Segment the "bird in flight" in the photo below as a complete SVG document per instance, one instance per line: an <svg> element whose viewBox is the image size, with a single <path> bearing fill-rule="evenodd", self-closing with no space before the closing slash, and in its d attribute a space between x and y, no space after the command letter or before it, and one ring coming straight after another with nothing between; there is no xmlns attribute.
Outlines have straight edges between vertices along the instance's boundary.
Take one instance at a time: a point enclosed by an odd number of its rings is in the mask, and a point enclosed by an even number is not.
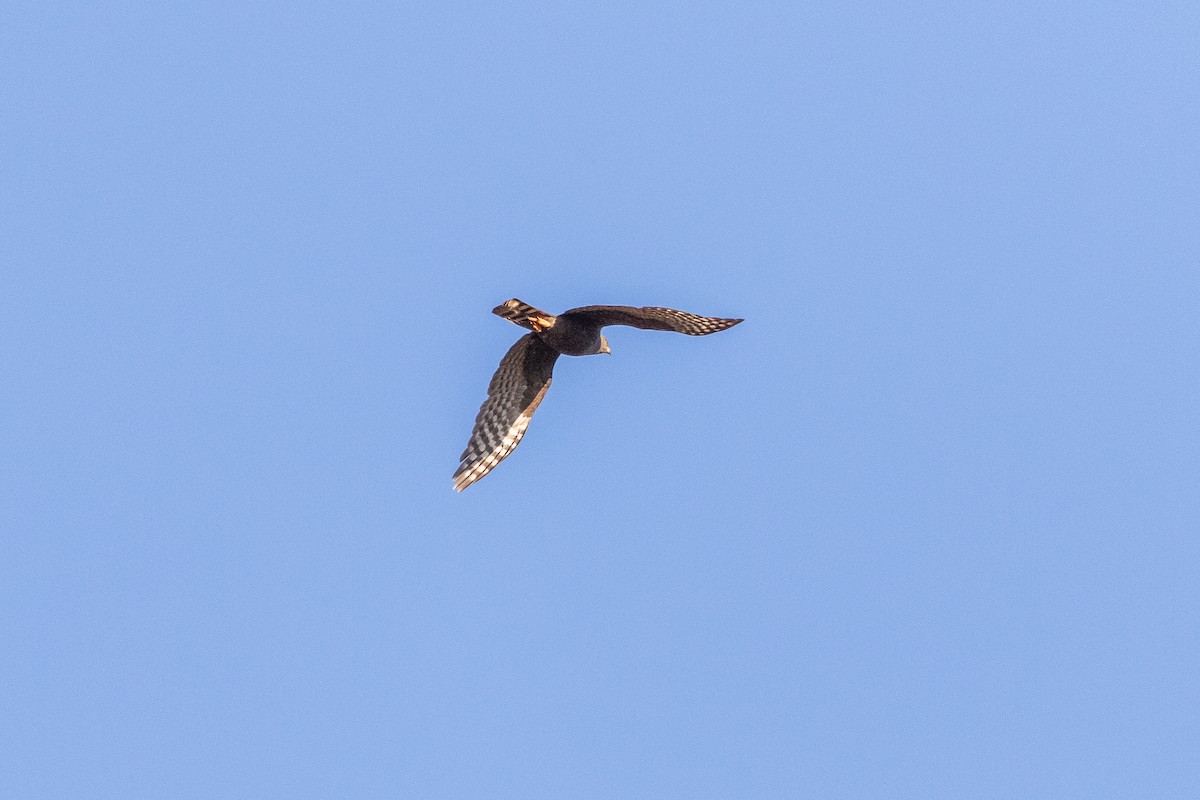
<svg viewBox="0 0 1200 800"><path fill-rule="evenodd" d="M460 491L483 477L512 452L525 434L531 418L551 383L553 366L559 355L578 356L612 352L601 328L610 325L622 325L645 329L671 331L694 336L703 336L727 329L744 320L706 317L667 308L596 305L572 309L557 315L551 315L516 299L510 299L493 309L493 313L532 331L518 340L504 356L488 387L488 395L476 418L469 443L460 457L460 464L453 477L455 491Z"/></svg>

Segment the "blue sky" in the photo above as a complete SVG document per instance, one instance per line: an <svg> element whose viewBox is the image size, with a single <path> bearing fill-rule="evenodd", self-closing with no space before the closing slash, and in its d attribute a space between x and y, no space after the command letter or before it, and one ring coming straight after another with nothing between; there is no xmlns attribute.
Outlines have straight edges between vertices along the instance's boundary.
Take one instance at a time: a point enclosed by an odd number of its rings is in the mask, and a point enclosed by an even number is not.
<svg viewBox="0 0 1200 800"><path fill-rule="evenodd" d="M1200 14L1193 3L658 4L304 3L17 3L0 24L0 400L0 795L27 798L1183 797L1195 792L1199 746L1200 309ZM523 445L489 477L457 496L449 482L493 368L521 331L488 311L512 295L552 312L589 303L662 305L748 321L707 339L615 328L612 357L565 359Z"/></svg>

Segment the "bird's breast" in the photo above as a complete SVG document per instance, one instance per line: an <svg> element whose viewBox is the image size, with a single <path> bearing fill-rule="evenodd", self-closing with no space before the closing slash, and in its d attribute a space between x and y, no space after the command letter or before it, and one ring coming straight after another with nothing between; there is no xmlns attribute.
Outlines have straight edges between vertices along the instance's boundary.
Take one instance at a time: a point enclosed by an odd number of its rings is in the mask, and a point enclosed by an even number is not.
<svg viewBox="0 0 1200 800"><path fill-rule="evenodd" d="M539 333L545 343L562 354L576 356L593 354L599 351L600 333L598 328L573 324L569 320L559 317L553 326Z"/></svg>

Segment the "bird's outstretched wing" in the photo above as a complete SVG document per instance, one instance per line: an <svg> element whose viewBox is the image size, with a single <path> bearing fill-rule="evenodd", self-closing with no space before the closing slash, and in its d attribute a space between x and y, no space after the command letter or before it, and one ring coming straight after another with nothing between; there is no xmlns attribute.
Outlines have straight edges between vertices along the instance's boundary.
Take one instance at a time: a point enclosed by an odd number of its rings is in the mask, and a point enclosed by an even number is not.
<svg viewBox="0 0 1200 800"><path fill-rule="evenodd" d="M513 451L524 435L533 414L551 383L552 370L559 353L544 344L537 335L530 333L518 340L504 356L488 387L488 395L476 418L470 441L460 457L461 463L453 477L456 491L461 491L485 475Z"/></svg>
<svg viewBox="0 0 1200 800"><path fill-rule="evenodd" d="M596 305L577 308L565 312L559 317L571 317L579 321L602 327L608 325L623 325L646 329L673 331L689 335L700 336L724 330L743 321L739 319L705 317L668 308Z"/></svg>

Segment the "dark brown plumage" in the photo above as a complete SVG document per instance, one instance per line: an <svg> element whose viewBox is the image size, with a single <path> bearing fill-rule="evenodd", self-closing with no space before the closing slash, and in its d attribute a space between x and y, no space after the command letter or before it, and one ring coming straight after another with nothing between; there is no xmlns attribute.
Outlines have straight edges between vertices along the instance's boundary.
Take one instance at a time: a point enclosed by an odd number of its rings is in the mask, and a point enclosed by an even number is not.
<svg viewBox="0 0 1200 800"><path fill-rule="evenodd" d="M589 306L572 309L557 315L548 314L518 300L511 299L493 309L494 313L532 331L517 341L503 358L489 385L488 396L477 415L471 438L460 459L460 464L454 475L454 487L459 492L484 476L515 449L527 429L532 416L550 384L553 367L559 355L586 355L611 352L601 330L606 325L623 325L644 329L673 331L695 336L709 335L741 323L743 319L711 318L662 307Z"/></svg>

